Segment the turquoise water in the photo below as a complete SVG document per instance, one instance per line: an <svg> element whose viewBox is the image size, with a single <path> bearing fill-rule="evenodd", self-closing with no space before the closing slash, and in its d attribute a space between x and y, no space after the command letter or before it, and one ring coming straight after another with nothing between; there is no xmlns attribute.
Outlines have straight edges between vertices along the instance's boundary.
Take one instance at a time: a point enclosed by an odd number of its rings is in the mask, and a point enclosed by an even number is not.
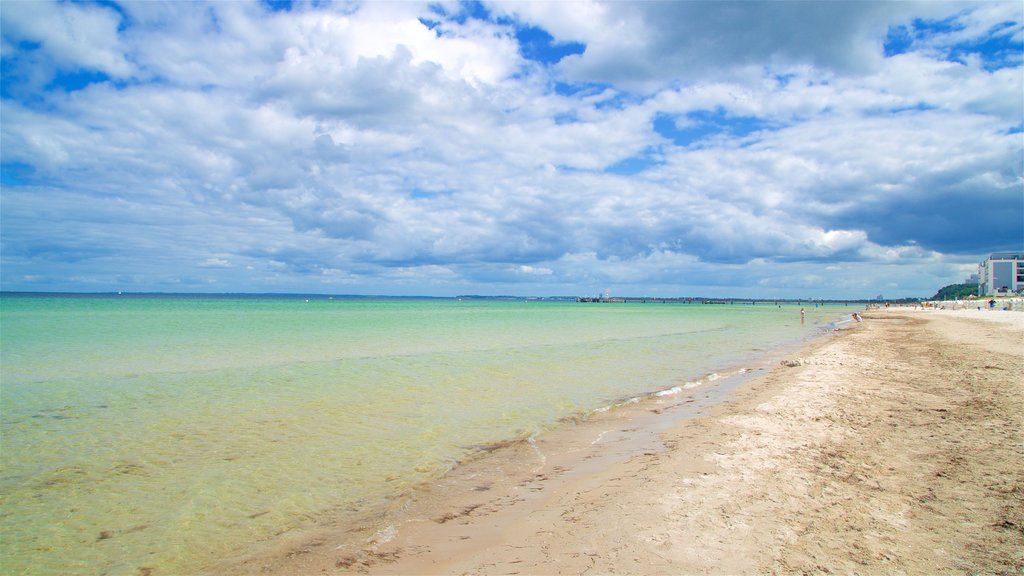
<svg viewBox="0 0 1024 576"><path fill-rule="evenodd" d="M286 298L57 297L4 295L0 302L0 564L5 574L177 574L194 572L327 514L355 514L445 473L481 445L537 434L564 418L604 407L619 399L671 388L717 370L738 366L760 352L805 338L847 309L807 306L807 324L801 325L796 307L427 300L346 300Z"/></svg>

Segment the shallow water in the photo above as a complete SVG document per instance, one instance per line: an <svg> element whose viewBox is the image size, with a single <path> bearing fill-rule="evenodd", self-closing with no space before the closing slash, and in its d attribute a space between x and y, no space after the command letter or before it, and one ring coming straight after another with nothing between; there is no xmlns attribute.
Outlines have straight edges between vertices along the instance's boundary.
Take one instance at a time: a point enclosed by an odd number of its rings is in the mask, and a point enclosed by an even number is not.
<svg viewBox="0 0 1024 576"><path fill-rule="evenodd" d="M427 300L344 300L288 298L56 297L4 295L0 302L0 510L2 567L9 574L134 574L149 567L155 575L194 572L274 536L305 525L325 511L356 513L443 474L482 446L537 434L569 416L587 413L628 397L671 389L815 333L847 309L810 306L803 326L796 307Z"/></svg>

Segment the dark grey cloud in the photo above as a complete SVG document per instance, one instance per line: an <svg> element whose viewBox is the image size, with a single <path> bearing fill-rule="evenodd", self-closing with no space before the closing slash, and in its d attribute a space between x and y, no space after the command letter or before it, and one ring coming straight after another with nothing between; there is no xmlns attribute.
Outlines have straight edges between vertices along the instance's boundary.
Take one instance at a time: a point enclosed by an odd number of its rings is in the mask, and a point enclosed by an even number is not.
<svg viewBox="0 0 1024 576"><path fill-rule="evenodd" d="M870 240L881 245L900 245L915 244L934 251L949 254L972 254L1018 250L1024 241L1024 197L1019 187L1007 191L964 183L954 182L932 190L923 198L894 197L890 199L882 198L870 203L857 204L834 221L837 226L862 228L866 231Z"/></svg>
<svg viewBox="0 0 1024 576"><path fill-rule="evenodd" d="M687 83L711 77L731 77L747 67L780 67L806 65L841 73L866 73L876 68L882 59L881 47L890 25L904 21L911 16L932 13L932 8L907 3L842 1L836 2L796 1L790 2L698 1L677 2L606 3L604 19L620 25L622 34L631 35L626 42L614 37L607 41L591 37L585 54L566 58L561 67L570 79L639 87L682 81Z"/></svg>

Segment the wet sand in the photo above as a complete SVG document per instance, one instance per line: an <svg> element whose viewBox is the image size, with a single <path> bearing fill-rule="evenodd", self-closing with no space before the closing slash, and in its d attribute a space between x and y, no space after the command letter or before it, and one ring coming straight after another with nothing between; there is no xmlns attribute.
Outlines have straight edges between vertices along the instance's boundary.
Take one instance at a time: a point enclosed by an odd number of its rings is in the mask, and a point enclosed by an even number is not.
<svg viewBox="0 0 1024 576"><path fill-rule="evenodd" d="M1024 312L893 310L866 311L863 322L729 383L713 383L673 396L653 399L536 439L494 449L488 456L464 465L438 485L424 490L369 518L326 520L317 528L284 538L249 557L233 560L215 571L226 574L709 574L834 572L871 574L1022 573L1024 562Z"/></svg>

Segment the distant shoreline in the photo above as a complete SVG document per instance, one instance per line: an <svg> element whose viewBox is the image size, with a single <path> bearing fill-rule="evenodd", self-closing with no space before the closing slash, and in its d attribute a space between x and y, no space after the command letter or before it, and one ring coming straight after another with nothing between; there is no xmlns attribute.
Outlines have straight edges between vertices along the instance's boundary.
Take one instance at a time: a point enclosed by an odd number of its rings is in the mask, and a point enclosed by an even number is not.
<svg viewBox="0 0 1024 576"><path fill-rule="evenodd" d="M526 296L504 295L466 295L444 296L416 295L356 294L249 292L126 292L0 291L0 298L14 297L67 298L182 299L241 299L402 301L464 301L567 302L611 304L761 305L795 305L836 304L874 307L889 306L901 307L926 305L931 307L952 309L968 307L985 306L990 300L1017 302L1022 301L1022 296L1010 295L979 296L963 299L945 301L922 298L882 299L750 298L704 296L661 297L657 296Z"/></svg>
<svg viewBox="0 0 1024 576"><path fill-rule="evenodd" d="M883 301L862 299L734 298L708 296L678 297L634 296L612 297L562 296L468 295L444 296L414 295L377 295L312 293L184 292L50 292L28 291L0 291L0 297L41 297L64 298L86 297L103 298L226 299L307 299L330 300L415 300L460 301L524 301L622 303L707 304L767 305L783 304L796 305L835 304L862 305L906 302L913 303L918 300L899 300Z"/></svg>

